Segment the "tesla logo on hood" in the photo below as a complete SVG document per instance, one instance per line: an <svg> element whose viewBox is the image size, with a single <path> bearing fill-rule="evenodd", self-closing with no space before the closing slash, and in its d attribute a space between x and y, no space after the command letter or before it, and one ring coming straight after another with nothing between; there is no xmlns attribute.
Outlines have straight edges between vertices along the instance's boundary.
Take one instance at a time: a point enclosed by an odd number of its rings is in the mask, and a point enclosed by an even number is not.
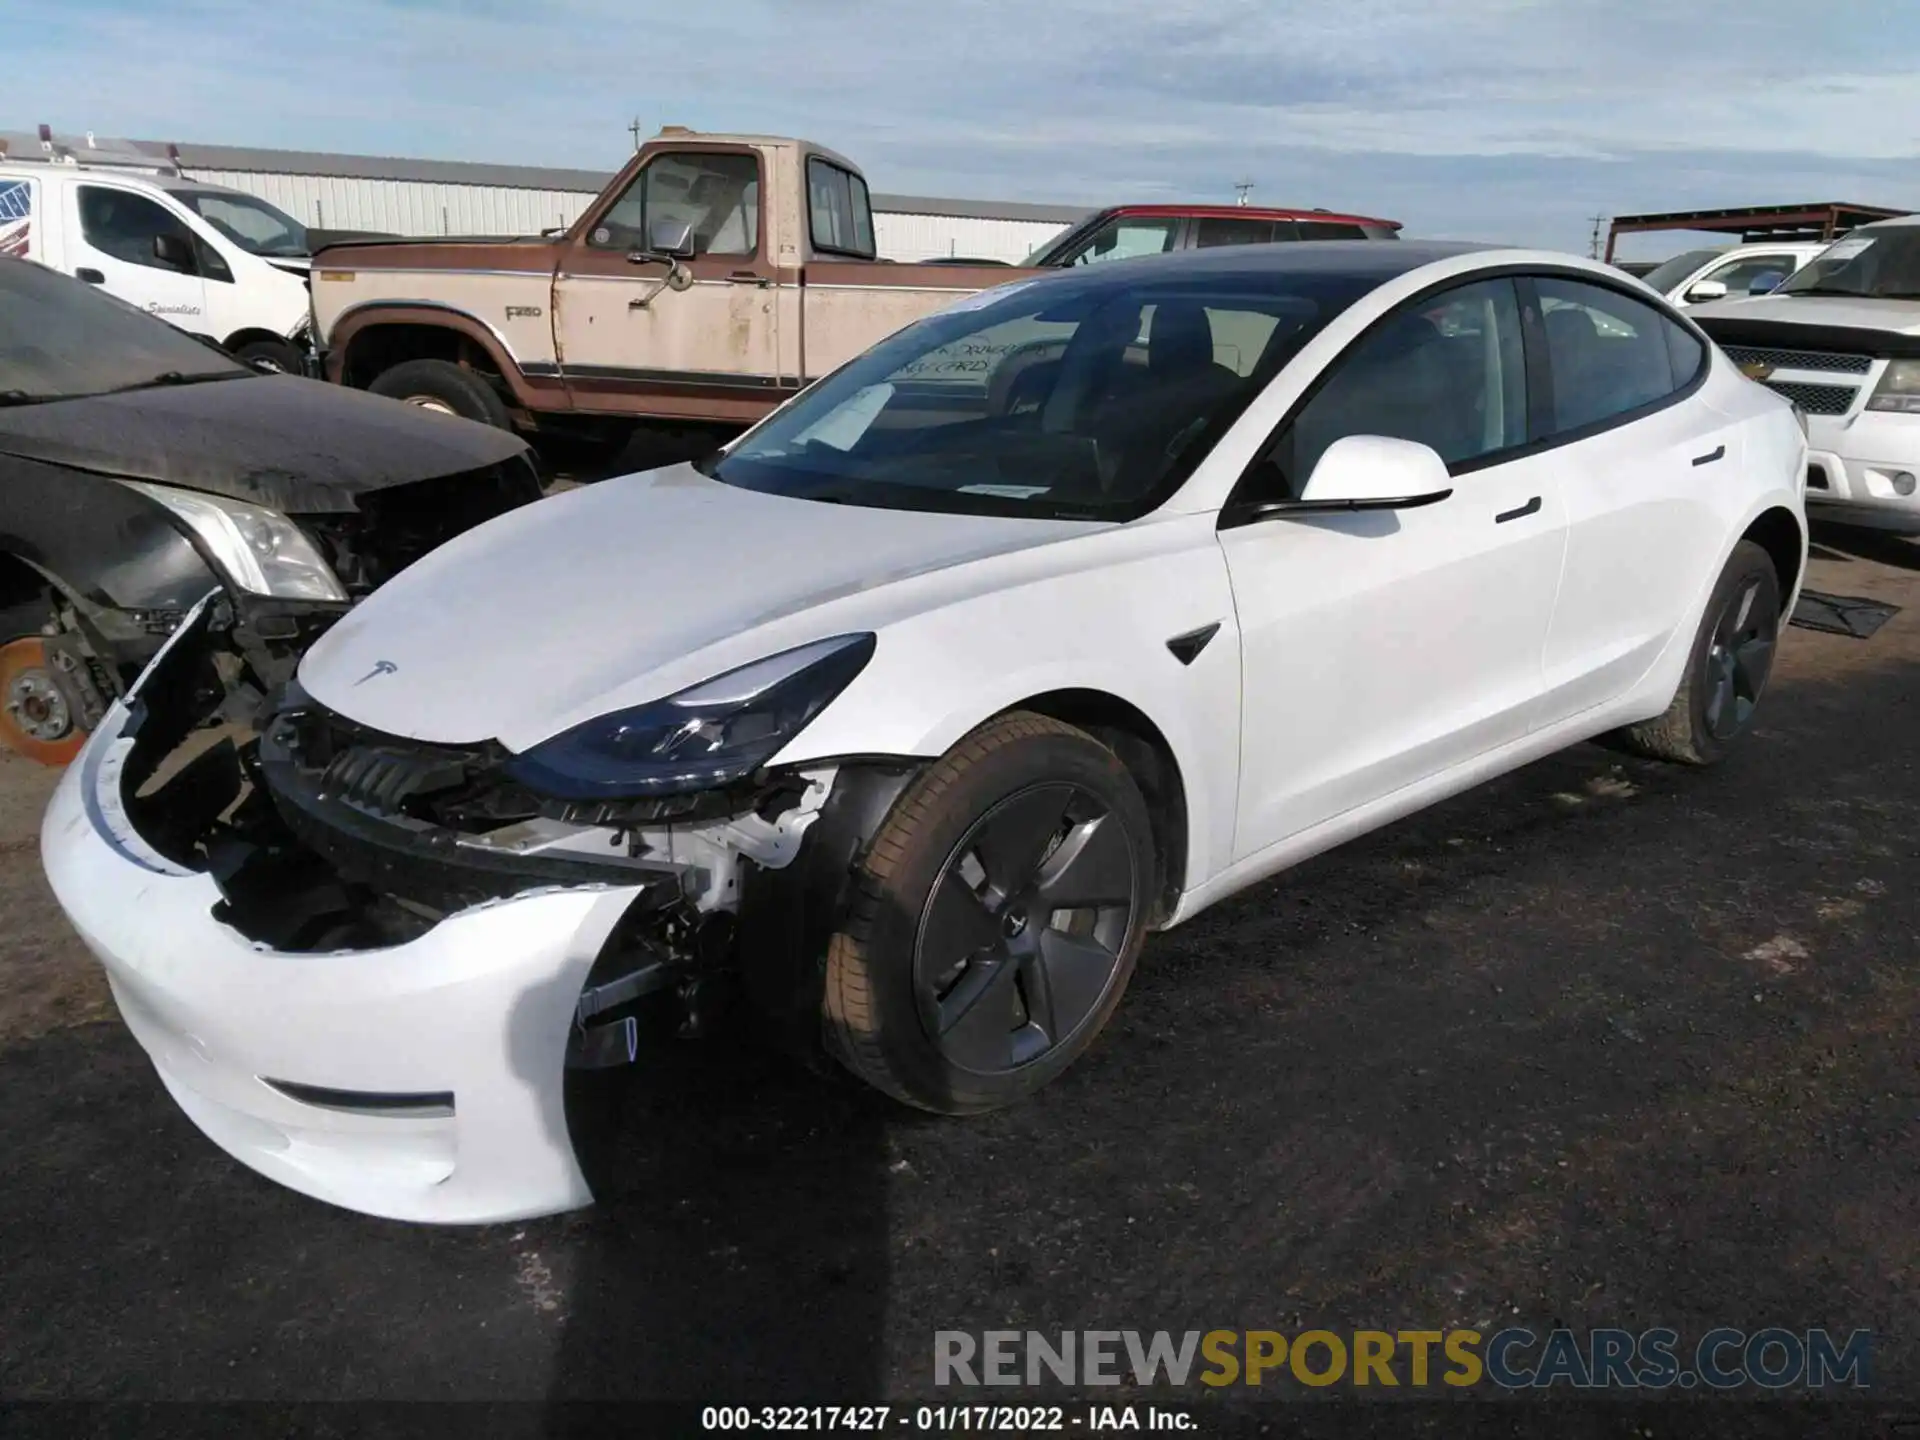
<svg viewBox="0 0 1920 1440"><path fill-rule="evenodd" d="M368 673L355 682L357 686L375 678L396 673L398 666L392 662L384 659L376 662Z"/></svg>

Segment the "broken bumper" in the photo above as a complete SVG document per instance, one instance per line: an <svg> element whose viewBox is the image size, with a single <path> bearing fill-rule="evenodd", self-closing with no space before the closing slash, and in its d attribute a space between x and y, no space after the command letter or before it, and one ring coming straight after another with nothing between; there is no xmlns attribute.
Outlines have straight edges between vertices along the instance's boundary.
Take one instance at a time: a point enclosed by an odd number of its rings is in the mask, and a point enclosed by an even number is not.
<svg viewBox="0 0 1920 1440"><path fill-rule="evenodd" d="M240 1161L294 1190L369 1214L413 1221L472 1223L528 1217L583 1206L592 1200L568 1136L561 1092L569 1034L588 969L643 886L552 889L492 902L448 917L411 942L370 950L290 955L253 942L213 917L222 894L211 875L182 868L151 849L126 820L119 774L131 748L129 707L117 702L59 785L43 822L42 855L53 891L82 938L104 967L121 1014L179 1105L207 1136Z"/></svg>

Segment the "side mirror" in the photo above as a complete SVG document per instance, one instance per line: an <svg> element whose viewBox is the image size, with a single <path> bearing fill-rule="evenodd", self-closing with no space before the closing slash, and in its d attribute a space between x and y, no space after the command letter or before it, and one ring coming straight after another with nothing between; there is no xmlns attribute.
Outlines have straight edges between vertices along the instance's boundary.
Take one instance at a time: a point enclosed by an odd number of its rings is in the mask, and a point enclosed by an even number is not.
<svg viewBox="0 0 1920 1440"><path fill-rule="evenodd" d="M649 247L654 254L675 259L691 259L695 253L691 223L685 220L662 217L651 221L648 233Z"/></svg>
<svg viewBox="0 0 1920 1440"><path fill-rule="evenodd" d="M161 233L154 236L152 243L152 254L162 265L186 274L196 273L196 266L192 248L188 241L180 235L172 233Z"/></svg>
<svg viewBox="0 0 1920 1440"><path fill-rule="evenodd" d="M1703 280L1690 287L1686 292L1684 298L1687 303L1703 303L1724 299L1728 292L1724 282L1713 280Z"/></svg>
<svg viewBox="0 0 1920 1440"><path fill-rule="evenodd" d="M1755 276L1747 291L1750 296L1756 296L1768 294L1779 287L1787 277L1784 272L1774 271L1765 271Z"/></svg>
<svg viewBox="0 0 1920 1440"><path fill-rule="evenodd" d="M1414 508L1442 501L1452 494L1452 478L1441 455L1426 445L1404 439L1359 434L1338 439L1320 457L1294 506L1305 510L1361 510Z"/></svg>

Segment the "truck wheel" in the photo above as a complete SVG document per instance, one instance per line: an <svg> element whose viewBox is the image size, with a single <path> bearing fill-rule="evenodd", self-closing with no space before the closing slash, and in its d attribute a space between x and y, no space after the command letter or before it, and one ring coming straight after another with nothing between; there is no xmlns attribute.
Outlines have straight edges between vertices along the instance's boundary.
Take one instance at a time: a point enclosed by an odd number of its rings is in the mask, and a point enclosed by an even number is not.
<svg viewBox="0 0 1920 1440"><path fill-rule="evenodd" d="M954 1116L989 1111L1022 1099L1061 1073L1089 1046L1120 1002L1144 939L1151 905L1155 859L1147 805L1115 753L1082 731L1038 714L1013 711L967 735L908 787L874 837L856 875L857 890L829 947L825 980L825 1037L829 1050L861 1079L913 1106Z"/></svg>
<svg viewBox="0 0 1920 1440"><path fill-rule="evenodd" d="M511 428L506 406L490 385L476 374L451 362L434 359L419 359L403 362L381 373L368 387L370 391L426 410L456 416L503 429Z"/></svg>
<svg viewBox="0 0 1920 1440"><path fill-rule="evenodd" d="M234 348L231 353L241 363L254 367L297 376L304 373L305 367L301 352L290 343L282 340L259 339L246 342Z"/></svg>
<svg viewBox="0 0 1920 1440"><path fill-rule="evenodd" d="M87 737L54 677L40 632L50 615L43 604L31 603L0 610L0 746L33 761L52 766L66 766L79 752Z"/></svg>

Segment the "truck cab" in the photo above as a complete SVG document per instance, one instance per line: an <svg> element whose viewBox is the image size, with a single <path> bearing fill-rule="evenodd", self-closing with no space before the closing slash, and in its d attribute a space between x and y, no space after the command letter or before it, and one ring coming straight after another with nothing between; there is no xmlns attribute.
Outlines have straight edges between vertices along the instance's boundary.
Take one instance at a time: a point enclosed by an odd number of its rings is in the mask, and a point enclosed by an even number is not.
<svg viewBox="0 0 1920 1440"><path fill-rule="evenodd" d="M89 283L261 368L297 371L303 366L309 316L307 235L301 224L255 196L190 179L172 157L160 158L132 148L58 139L43 125L37 141L0 135L0 255L29 259Z"/></svg>

